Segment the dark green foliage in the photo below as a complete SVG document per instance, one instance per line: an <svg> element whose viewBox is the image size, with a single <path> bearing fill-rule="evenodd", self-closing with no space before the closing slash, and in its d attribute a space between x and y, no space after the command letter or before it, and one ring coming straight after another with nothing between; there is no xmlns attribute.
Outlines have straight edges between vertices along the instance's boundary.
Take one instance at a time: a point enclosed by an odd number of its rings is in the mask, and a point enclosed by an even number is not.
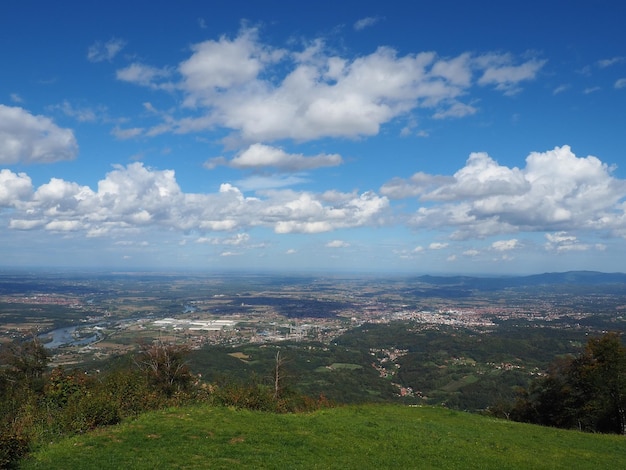
<svg viewBox="0 0 626 470"><path fill-rule="evenodd" d="M121 367L107 372L98 377L96 389L109 402L115 406L121 416L136 416L147 410L158 409L168 404L168 399L160 394L158 390L154 389L149 382L146 376L139 373L129 365L125 368Z"/></svg>
<svg viewBox="0 0 626 470"><path fill-rule="evenodd" d="M29 446L29 441L27 437L4 431L5 432L0 432L0 468L14 468L18 461L28 452Z"/></svg>
<svg viewBox="0 0 626 470"><path fill-rule="evenodd" d="M0 351L0 363L4 377L10 382L14 384L20 384L27 383L33 387L42 385L40 379L46 370L49 359L47 352L41 342L35 337L33 340L21 342L16 341L4 346Z"/></svg>
<svg viewBox="0 0 626 470"><path fill-rule="evenodd" d="M551 366L546 376L534 381L528 389L522 391L511 413L511 417L516 420L565 428L575 428L587 431L626 434L626 348L621 343L619 333L607 333L601 337L590 339L582 353L575 357L556 360Z"/></svg>
<svg viewBox="0 0 626 470"><path fill-rule="evenodd" d="M14 342L4 346L0 352L0 468L9 468L28 451L31 439L31 428L36 419L37 409L37 394L42 392L44 381L44 374L48 359L45 349L38 339L25 342Z"/></svg>

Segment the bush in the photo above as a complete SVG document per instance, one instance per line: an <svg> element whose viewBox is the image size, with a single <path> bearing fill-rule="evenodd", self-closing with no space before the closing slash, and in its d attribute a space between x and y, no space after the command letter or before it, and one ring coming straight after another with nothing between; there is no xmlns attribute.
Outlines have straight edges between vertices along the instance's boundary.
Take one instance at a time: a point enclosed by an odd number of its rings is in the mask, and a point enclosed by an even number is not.
<svg viewBox="0 0 626 470"><path fill-rule="evenodd" d="M101 396L91 396L87 395L76 399L69 402L67 407L63 411L62 418L66 433L82 433L96 428L96 427L116 424L121 421L120 410L116 404Z"/></svg>
<svg viewBox="0 0 626 470"><path fill-rule="evenodd" d="M0 468L16 468L19 461L23 456L25 456L29 449L29 439L26 437L7 430L0 432Z"/></svg>
<svg viewBox="0 0 626 470"><path fill-rule="evenodd" d="M273 399L273 394L271 389L257 384L250 385L233 383L216 389L213 395L213 399L215 403L223 406L232 406L232 407L266 411L274 411L276 408L276 400Z"/></svg>

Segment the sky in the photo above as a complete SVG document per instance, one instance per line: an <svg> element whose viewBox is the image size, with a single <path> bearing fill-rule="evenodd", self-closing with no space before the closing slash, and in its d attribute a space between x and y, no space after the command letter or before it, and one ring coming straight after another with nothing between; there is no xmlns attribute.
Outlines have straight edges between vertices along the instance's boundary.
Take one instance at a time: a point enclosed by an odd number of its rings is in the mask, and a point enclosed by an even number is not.
<svg viewBox="0 0 626 470"><path fill-rule="evenodd" d="M0 21L0 268L61 267L116 269L370 272L432 274L524 274L573 270L626 271L626 13L626 2L616 1L357 1L102 1L3 1Z"/></svg>

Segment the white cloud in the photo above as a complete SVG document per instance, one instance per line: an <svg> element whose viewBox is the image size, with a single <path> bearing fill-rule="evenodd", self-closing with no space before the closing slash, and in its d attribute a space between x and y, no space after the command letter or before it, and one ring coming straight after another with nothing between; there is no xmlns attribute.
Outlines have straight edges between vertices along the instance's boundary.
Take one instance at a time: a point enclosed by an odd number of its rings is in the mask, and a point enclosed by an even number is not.
<svg viewBox="0 0 626 470"><path fill-rule="evenodd" d="M21 201L29 199L32 194L33 190L31 179L24 173L16 174L7 169L2 169L0 172L0 207L10 207L15 205Z"/></svg>
<svg viewBox="0 0 626 470"><path fill-rule="evenodd" d="M341 156L337 154L321 154L314 156L307 157L302 154L290 154L279 148L257 143L240 152L236 157L228 161L222 157L218 157L205 163L205 167L212 168L218 165L226 165L233 168L244 169L250 169L266 167L273 167L283 171L300 171L313 169L323 167L340 165L343 162Z"/></svg>
<svg viewBox="0 0 626 470"><path fill-rule="evenodd" d="M158 68L142 64L133 64L118 72L118 78L148 87L182 90L184 107L193 110L183 118L164 117L164 122L154 127L146 135L157 135L164 132L188 133L217 128L230 129L233 133L225 141L237 146L259 142L269 142L285 139L305 141L326 137L345 137L354 138L378 134L381 126L399 117L410 119L410 114L421 108L434 113L436 118L464 117L478 112L475 107L457 100L477 85L492 85L506 94L519 93L521 83L535 78L546 61L536 59L521 61L509 54L476 55L471 53L463 53L455 57L438 57L433 51L401 55L391 47L381 47L368 54L355 57L342 57L326 49L323 39L314 40L299 50L290 45L291 50L273 47L261 42L255 28L244 28L233 38L224 36L193 45L190 57L178 64L178 82L162 83L161 78L170 77L168 68Z"/></svg>
<svg viewBox="0 0 626 470"><path fill-rule="evenodd" d="M33 115L20 107L11 107L0 104L0 163L4 164L27 163L49 163L73 159L78 151L78 146L72 130L58 127L51 119L40 115Z"/></svg>
<svg viewBox="0 0 626 470"><path fill-rule="evenodd" d="M497 89L502 91L508 95L517 94L520 90L519 83L536 78L537 74L547 61L534 58L520 64L515 64L511 54L487 54L482 56L476 57L475 62L483 69L482 76L478 79L478 84L483 85L495 85Z"/></svg>
<svg viewBox="0 0 626 470"><path fill-rule="evenodd" d="M244 254L241 252L225 251L220 254L221 257L225 257L240 256Z"/></svg>
<svg viewBox="0 0 626 470"><path fill-rule="evenodd" d="M86 107L77 107L73 105L66 100L64 100L61 104L49 107L52 109L57 109L61 111L66 115L76 119L80 122L92 122L96 121L98 117L96 111L90 108Z"/></svg>
<svg viewBox="0 0 626 470"><path fill-rule="evenodd" d="M429 245L429 249L432 250L440 250L448 247L448 243L444 243L434 242Z"/></svg>
<svg viewBox="0 0 626 470"><path fill-rule="evenodd" d="M553 95L556 95L562 93L566 91L570 88L570 85L568 84L564 84L559 86L553 90Z"/></svg>
<svg viewBox="0 0 626 470"><path fill-rule="evenodd" d="M620 79L619 79L615 82L614 87L617 89L626 88L626 78L622 78Z"/></svg>
<svg viewBox="0 0 626 470"><path fill-rule="evenodd" d="M155 82L161 79L169 77L171 73L168 69L162 68L158 68L139 63L133 63L124 68L116 71L116 78L119 80L145 86L149 86L153 88L167 88L169 85L159 84Z"/></svg>
<svg viewBox="0 0 626 470"><path fill-rule="evenodd" d="M328 242L325 246L329 248L346 248L350 246L350 244L349 243L342 240L333 240Z"/></svg>
<svg viewBox="0 0 626 470"><path fill-rule="evenodd" d="M106 42L97 41L89 47L87 54L87 59L91 62L95 62L110 61L125 47L126 43L123 39L113 38Z"/></svg>
<svg viewBox="0 0 626 470"><path fill-rule="evenodd" d="M355 31L360 31L374 25L380 21L380 17L366 17L361 19L360 19L354 23L353 27Z"/></svg>
<svg viewBox="0 0 626 470"><path fill-rule="evenodd" d="M425 204L413 214L409 224L417 228L455 228L454 238L485 237L491 235L524 231L602 230L613 231L625 225L624 208L619 205L626 197L626 181L612 177L612 168L593 156L577 157L567 145L547 152L533 152L526 159L526 167L521 169L501 166L484 152L471 154L465 166L449 180L439 180L442 184L432 188L433 177L423 174L409 180L395 179L381 188L381 193L390 196L418 197Z"/></svg>
<svg viewBox="0 0 626 470"><path fill-rule="evenodd" d="M584 94L589 94L600 91L602 87L596 86L594 87L585 88L583 91Z"/></svg>
<svg viewBox="0 0 626 470"><path fill-rule="evenodd" d="M49 231L58 231L62 232L75 231L82 229L82 225L79 221L59 220L54 220L45 225L45 229Z"/></svg>
<svg viewBox="0 0 626 470"><path fill-rule="evenodd" d="M208 40L192 46L193 55L179 65L179 71L183 78L183 87L189 94L187 104L192 105L198 100L211 100L213 94L221 90L253 82L265 65L279 60L282 55L281 51L268 49L257 42L257 29L244 29L233 41L224 36L217 40Z"/></svg>
<svg viewBox="0 0 626 470"><path fill-rule="evenodd" d="M597 63L600 68L604 68L609 67L613 65L621 63L625 61L626 61L626 57L618 56L608 59L599 60Z"/></svg>
<svg viewBox="0 0 626 470"><path fill-rule="evenodd" d="M111 130L111 134L118 140L125 140L140 136L144 131L144 129L139 127L130 128L122 129L117 126Z"/></svg>
<svg viewBox="0 0 626 470"><path fill-rule="evenodd" d="M398 199L419 196L435 189L440 186L445 186L453 182L455 178L441 175L429 175L422 172L417 172L408 179L399 178L395 178L384 184L380 190L381 194L394 199Z"/></svg>
<svg viewBox="0 0 626 470"><path fill-rule="evenodd" d="M24 173L16 174L6 170L0 171L0 205L11 208L9 226L18 229L82 230L90 237L150 228L203 233L240 230L256 227L267 227L278 233L304 232L311 233L330 231L337 229L379 224L384 212L388 209L388 200L373 193L355 194L351 193L321 194L283 190L267 191L263 198L245 197L237 187L222 183L219 192L211 194L182 193L172 170L153 170L137 162L124 167L117 166L98 182L97 191L76 183L54 178L33 191L31 180ZM241 245L247 243L249 235L240 233L231 237L218 240L223 245Z"/></svg>
<svg viewBox="0 0 626 470"><path fill-rule="evenodd" d="M431 200L474 199L495 194L508 194L513 195L522 193L528 188L528 184L522 172L517 168L510 169L499 165L486 154L486 153L471 153L465 167L454 174L454 183L448 185L440 186L422 197L426 199Z"/></svg>
<svg viewBox="0 0 626 470"><path fill-rule="evenodd" d="M558 232L556 233L549 233L545 234L547 241L545 245L546 250L559 252L580 251L586 251L592 248L590 245L580 243L576 236L571 235L566 232Z"/></svg>
<svg viewBox="0 0 626 470"><path fill-rule="evenodd" d="M446 109L435 113L432 118L439 119L443 119L452 117L459 118L474 114L477 112L477 109L472 106L460 102L456 102Z"/></svg>
<svg viewBox="0 0 626 470"><path fill-rule="evenodd" d="M511 239L509 240L503 240L497 241L492 243L491 248L497 251L508 251L513 250L520 247L520 242L516 239Z"/></svg>
<svg viewBox="0 0 626 470"><path fill-rule="evenodd" d="M217 245L228 245L235 246L244 245L248 242L250 238L249 234L245 233L239 233L235 235L230 237L199 237L196 241L196 243L204 244Z"/></svg>
<svg viewBox="0 0 626 470"><path fill-rule="evenodd" d="M22 103L23 101L22 97L19 94L15 93L11 93L10 96L11 101L15 102L16 103Z"/></svg>
<svg viewBox="0 0 626 470"><path fill-rule="evenodd" d="M252 175L235 181L235 185L243 191L259 191L289 187L309 182L310 180L304 176L297 174L290 174L288 175Z"/></svg>

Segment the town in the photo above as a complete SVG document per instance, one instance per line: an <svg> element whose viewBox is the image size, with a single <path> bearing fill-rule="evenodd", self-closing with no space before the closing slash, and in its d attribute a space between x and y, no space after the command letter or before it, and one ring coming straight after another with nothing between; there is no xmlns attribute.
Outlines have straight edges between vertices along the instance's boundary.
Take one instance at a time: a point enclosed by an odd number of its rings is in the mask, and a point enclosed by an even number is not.
<svg viewBox="0 0 626 470"><path fill-rule="evenodd" d="M163 275L129 273L92 275L81 277L45 274L36 278L7 273L0 280L0 340L4 342L36 336L49 347L54 364L65 365L79 364L132 351L139 343L160 338L197 349L206 345L227 345L273 343L285 341L329 343L347 331L364 325L403 322L422 328L456 328L483 333L492 332L505 323L509 326L518 322L562 329L623 330L625 325L626 294L611 286L593 289L575 286L544 290L524 288L465 292L466 288L458 285L448 286L449 299L442 290L417 279L338 276L186 275L177 274ZM464 296L459 295L459 287L465 291ZM416 285L422 289L416 294Z"/></svg>

